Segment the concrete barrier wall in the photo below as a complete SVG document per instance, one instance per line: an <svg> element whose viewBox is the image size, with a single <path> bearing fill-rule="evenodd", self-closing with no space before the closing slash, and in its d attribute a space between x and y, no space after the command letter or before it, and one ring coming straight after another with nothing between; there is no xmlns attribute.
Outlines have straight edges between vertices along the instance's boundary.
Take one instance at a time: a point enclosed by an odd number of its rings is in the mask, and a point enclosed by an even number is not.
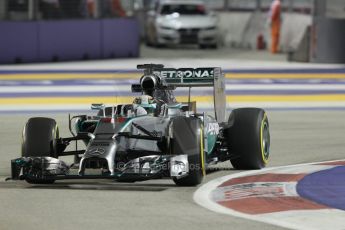
<svg viewBox="0 0 345 230"><path fill-rule="evenodd" d="M136 19L105 19L103 20L74 20L52 21L14 22L8 22L4 21L0 22L0 29L1 33L0 40L0 63L31 62L61 61L74 60L108 58L125 57L139 57L139 27Z"/></svg>
<svg viewBox="0 0 345 230"><path fill-rule="evenodd" d="M70 21L46 21L38 22L39 26L39 61L59 61L88 59L98 59L102 57L101 52L101 32L101 21L95 20L88 20L76 21L72 20Z"/></svg>
<svg viewBox="0 0 345 230"><path fill-rule="evenodd" d="M312 21L312 17L311 15L307 15L295 13L287 13L283 15L283 20L281 34L281 38L280 45L283 51L285 51L296 50L303 39L305 32L310 25L311 27Z"/></svg>
<svg viewBox="0 0 345 230"><path fill-rule="evenodd" d="M248 48L256 48L256 42L259 34L263 35L268 46L270 43L270 27L267 18L267 13L257 12L223 12L219 14L219 26L221 41L226 46L234 46ZM284 13L282 17L283 18L280 43L281 50L285 52L290 50L296 49L303 37L304 32L307 27L311 25L312 19L311 15L307 15L295 13Z"/></svg>
<svg viewBox="0 0 345 230"><path fill-rule="evenodd" d="M320 63L345 63L345 42L345 19L336 19L332 18L316 17L314 20L311 32L311 47L310 52L311 58L311 62Z"/></svg>
<svg viewBox="0 0 345 230"><path fill-rule="evenodd" d="M26 22L0 22L0 29L1 33L0 40L0 63L11 63L16 61L29 62L33 62L39 60L38 45L38 23Z"/></svg>
<svg viewBox="0 0 345 230"><path fill-rule="evenodd" d="M218 15L219 19L218 26L220 35L221 43L226 46L233 46L235 47L244 45L242 41L244 32L246 28L249 24L249 22L252 13L248 12L220 12Z"/></svg>
<svg viewBox="0 0 345 230"><path fill-rule="evenodd" d="M134 57L138 57L140 48L140 29L138 21L135 20L121 19L114 20L110 19L103 19L102 22L102 58L111 58Z"/></svg>

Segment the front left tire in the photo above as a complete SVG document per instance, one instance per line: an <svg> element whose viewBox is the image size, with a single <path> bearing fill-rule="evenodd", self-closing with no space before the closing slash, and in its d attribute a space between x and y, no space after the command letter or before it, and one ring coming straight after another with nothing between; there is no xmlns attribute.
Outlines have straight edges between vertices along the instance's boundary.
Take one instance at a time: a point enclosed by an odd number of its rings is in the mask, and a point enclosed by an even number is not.
<svg viewBox="0 0 345 230"><path fill-rule="evenodd" d="M57 143L56 141L59 137L59 130L56 122L54 119L41 117L35 117L29 119L24 128L22 136L22 157L51 157L58 158ZM37 184L50 184L56 181L52 179L36 179L31 177L25 179L28 183Z"/></svg>

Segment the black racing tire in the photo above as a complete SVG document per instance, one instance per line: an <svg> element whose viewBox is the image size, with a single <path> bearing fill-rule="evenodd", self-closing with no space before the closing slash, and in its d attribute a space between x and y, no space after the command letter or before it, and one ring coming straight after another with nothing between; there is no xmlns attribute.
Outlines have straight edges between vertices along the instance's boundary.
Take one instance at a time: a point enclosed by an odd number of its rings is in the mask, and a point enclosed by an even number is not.
<svg viewBox="0 0 345 230"><path fill-rule="evenodd" d="M58 158L57 145L56 141L59 137L59 130L56 122L54 119L41 117L35 117L29 119L24 128L22 138L22 157L42 157L47 156L51 157ZM49 184L54 183L55 180L48 179L46 180L38 179L26 178L26 182L34 184Z"/></svg>
<svg viewBox="0 0 345 230"><path fill-rule="evenodd" d="M235 169L260 169L265 167L268 162L270 151L270 138L268 117L263 109L255 108L240 108L232 111L229 117L228 124L228 128L225 129L225 136L231 158L231 163Z"/></svg>
<svg viewBox="0 0 345 230"><path fill-rule="evenodd" d="M153 44L148 41L145 39L145 45L148 47L153 47Z"/></svg>
<svg viewBox="0 0 345 230"><path fill-rule="evenodd" d="M166 47L166 44L161 43L157 41L155 41L154 46L154 47L158 49Z"/></svg>
<svg viewBox="0 0 345 230"><path fill-rule="evenodd" d="M217 49L218 48L218 44L216 43L212 44L199 44L199 49L208 49L206 48L213 49Z"/></svg>
<svg viewBox="0 0 345 230"><path fill-rule="evenodd" d="M183 154L188 155L189 169L189 174L182 178L178 179L174 176L173 180L177 186L195 186L201 183L205 175L205 159L203 143L203 130L201 122L198 118L190 117L178 117L173 120L172 127L173 137L171 141L171 153L175 155L179 155Z"/></svg>
<svg viewBox="0 0 345 230"><path fill-rule="evenodd" d="M218 48L218 44L216 43L215 43L208 46L212 49L217 49Z"/></svg>
<svg viewBox="0 0 345 230"><path fill-rule="evenodd" d="M205 44L199 44L198 47L199 45L199 49L207 49L208 46Z"/></svg>

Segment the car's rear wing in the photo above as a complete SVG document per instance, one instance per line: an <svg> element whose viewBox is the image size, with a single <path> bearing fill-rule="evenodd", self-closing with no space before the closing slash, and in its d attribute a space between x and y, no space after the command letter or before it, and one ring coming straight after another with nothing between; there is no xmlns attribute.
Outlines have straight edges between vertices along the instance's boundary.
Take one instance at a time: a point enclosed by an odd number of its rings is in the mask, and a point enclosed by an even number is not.
<svg viewBox="0 0 345 230"><path fill-rule="evenodd" d="M154 70L153 73L158 76L162 79L164 79L167 84L171 86L180 87L199 87L208 86L212 87L214 85L215 73L215 69L219 69L220 73L220 68L199 68L195 69L191 68L182 68L178 69L168 68L163 68L165 69Z"/></svg>
<svg viewBox="0 0 345 230"><path fill-rule="evenodd" d="M177 69L173 68L166 68L162 65L148 64L138 65L137 68L140 69L144 69L145 75L149 75L152 74L158 76L162 81L168 88L173 87L213 87L214 105L216 121L220 122L225 122L226 103L225 86L225 82L223 74L220 67L200 68L181 68Z"/></svg>

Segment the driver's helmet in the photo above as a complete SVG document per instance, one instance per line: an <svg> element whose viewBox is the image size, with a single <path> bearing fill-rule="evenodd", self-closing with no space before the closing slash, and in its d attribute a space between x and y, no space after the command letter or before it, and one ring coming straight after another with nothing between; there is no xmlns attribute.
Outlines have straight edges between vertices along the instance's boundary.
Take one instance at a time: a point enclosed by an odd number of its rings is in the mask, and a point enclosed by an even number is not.
<svg viewBox="0 0 345 230"><path fill-rule="evenodd" d="M133 102L133 107L136 114L137 115L145 115L147 114L154 115L157 107L157 104L155 100L151 96L147 95L143 95L139 97L136 97Z"/></svg>

